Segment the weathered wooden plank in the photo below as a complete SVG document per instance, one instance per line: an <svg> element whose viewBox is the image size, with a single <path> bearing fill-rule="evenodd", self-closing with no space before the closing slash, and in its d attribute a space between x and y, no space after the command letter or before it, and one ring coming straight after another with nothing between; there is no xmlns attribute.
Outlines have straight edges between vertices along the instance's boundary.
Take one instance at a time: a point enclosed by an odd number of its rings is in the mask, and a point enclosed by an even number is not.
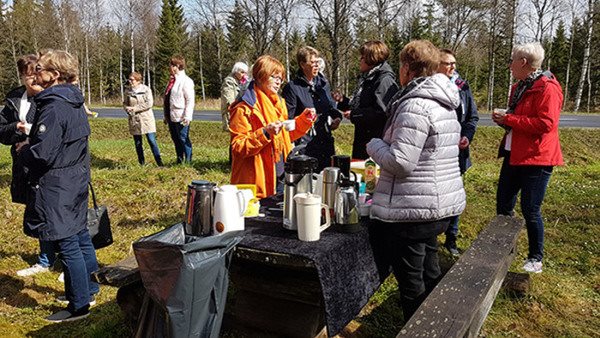
<svg viewBox="0 0 600 338"><path fill-rule="evenodd" d="M522 224L522 220L513 217L503 216L496 216L481 232L469 249L465 252L444 277L402 329L397 337L476 337L494 301L516 252L516 244Z"/></svg>
<svg viewBox="0 0 600 338"><path fill-rule="evenodd" d="M137 262L134 256L130 256L122 260L111 265L102 268L92 274L92 279L101 284L119 287L133 283L141 279L138 268Z"/></svg>

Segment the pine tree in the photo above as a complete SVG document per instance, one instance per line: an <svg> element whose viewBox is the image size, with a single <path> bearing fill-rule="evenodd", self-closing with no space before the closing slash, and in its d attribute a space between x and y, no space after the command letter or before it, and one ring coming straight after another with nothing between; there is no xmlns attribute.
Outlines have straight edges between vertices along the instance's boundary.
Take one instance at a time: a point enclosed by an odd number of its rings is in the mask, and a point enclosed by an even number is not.
<svg viewBox="0 0 600 338"><path fill-rule="evenodd" d="M564 87L564 82L566 78L566 72L569 53L569 43L566 34L564 22L561 20L559 23L555 33L555 36L552 43L551 53L548 58L548 64L550 65L550 69L561 83Z"/></svg>
<svg viewBox="0 0 600 338"><path fill-rule="evenodd" d="M168 81L169 75L168 67L170 58L174 55L178 54L183 55L185 51L184 46L187 39L187 35L185 29L185 24L182 7L179 5L177 0L163 0L162 12L159 21L159 26L157 32L157 40L155 64L156 68L156 87L159 91L166 87Z"/></svg>
<svg viewBox="0 0 600 338"><path fill-rule="evenodd" d="M249 63L253 62L255 60L249 60L251 53L249 50L251 45L250 46L249 33L248 35L249 26L243 10L238 1L235 1L234 7L228 15L226 24L227 30L227 43L229 55L227 59L229 60L231 65L238 61L243 61Z"/></svg>

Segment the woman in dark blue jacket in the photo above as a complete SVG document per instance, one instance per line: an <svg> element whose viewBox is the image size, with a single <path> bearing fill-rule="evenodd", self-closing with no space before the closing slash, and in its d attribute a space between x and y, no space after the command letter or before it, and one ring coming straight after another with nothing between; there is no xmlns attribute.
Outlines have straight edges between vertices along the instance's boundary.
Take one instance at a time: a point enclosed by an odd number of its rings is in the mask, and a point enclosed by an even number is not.
<svg viewBox="0 0 600 338"><path fill-rule="evenodd" d="M336 109L336 105L330 94L331 90L329 84L323 75L319 73L319 67L318 62L319 52L312 47L306 46L299 49L296 56L299 66L296 78L287 84L283 89L282 95L285 100L290 119L300 115L307 107L316 109L317 119L314 125L305 136L296 141L296 145L306 145L304 154L316 158L318 162L317 172L331 165L330 158L335 154L334 139L331 132L339 127L342 117L341 112Z"/></svg>
<svg viewBox="0 0 600 338"><path fill-rule="evenodd" d="M37 62L37 55L26 55L19 58L17 62L17 68L23 85L10 91L7 95L4 107L0 113L0 143L11 146L12 165L11 196L13 202L22 204L26 203L27 169L17 155L16 144L25 140L30 130L34 117L36 107L33 96L44 89L34 83L35 73L34 69ZM40 253L37 263L30 267L17 271L18 276L24 277L47 271L53 266L55 259L55 254L51 244L40 240Z"/></svg>
<svg viewBox="0 0 600 338"><path fill-rule="evenodd" d="M45 89L34 97L38 110L35 116L29 138L16 147L25 165L29 167L29 188L24 219L24 229L27 235L51 242L60 256L65 275L65 297L69 303L66 309L49 316L47 320L54 322L72 321L89 316L89 306L98 290L98 283L91 282L90 274L98 269L95 252L87 227L88 184L90 177L88 139L90 128L83 105L84 101L81 91L71 83L77 80L78 70L77 59L66 52L50 50L40 54L36 70L36 82Z"/></svg>

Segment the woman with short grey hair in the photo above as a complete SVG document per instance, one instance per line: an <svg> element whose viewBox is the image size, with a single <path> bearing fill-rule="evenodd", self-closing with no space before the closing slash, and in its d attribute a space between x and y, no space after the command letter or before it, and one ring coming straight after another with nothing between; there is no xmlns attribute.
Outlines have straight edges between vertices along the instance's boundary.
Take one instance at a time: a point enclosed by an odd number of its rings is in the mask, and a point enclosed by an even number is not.
<svg viewBox="0 0 600 338"><path fill-rule="evenodd" d="M541 213L541 207L554 166L563 164L563 160L558 132L560 113L563 102L562 88L553 74L548 71L542 72L540 68L544 57L544 51L540 43L529 43L522 45L518 45L513 48L511 61L509 66L513 76L518 81L512 87L508 110L504 113L496 109L492 115L493 121L506 129L499 151L499 157L504 157L498 183L496 208L499 215L513 215L518 193L521 193L521 209L526 222L529 246L528 255L522 269L531 273L541 273L544 241L544 225Z"/></svg>
<svg viewBox="0 0 600 338"><path fill-rule="evenodd" d="M522 58L526 59L528 63L532 68L536 69L540 69L545 56L545 52L541 44L537 43L528 43L526 44L518 45L513 48L511 55L513 60Z"/></svg>
<svg viewBox="0 0 600 338"><path fill-rule="evenodd" d="M242 62L237 62L233 65L231 73L223 80L221 91L221 103L222 125L223 131L229 131L229 109L232 103L234 103L241 89L241 85L245 83L247 79L248 67L246 63Z"/></svg>

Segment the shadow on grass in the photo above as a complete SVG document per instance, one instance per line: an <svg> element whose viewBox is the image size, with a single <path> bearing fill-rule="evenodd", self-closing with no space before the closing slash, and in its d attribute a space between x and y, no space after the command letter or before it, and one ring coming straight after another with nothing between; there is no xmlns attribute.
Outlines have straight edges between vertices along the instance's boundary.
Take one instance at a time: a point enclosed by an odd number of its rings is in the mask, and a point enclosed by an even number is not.
<svg viewBox="0 0 600 338"><path fill-rule="evenodd" d="M119 163L116 161L110 159L99 157L93 153L90 154L91 160L92 168L99 169L115 169L118 167Z"/></svg>
<svg viewBox="0 0 600 338"><path fill-rule="evenodd" d="M217 171L228 173L230 172L230 165L227 159L223 160L218 160L214 161L208 160L192 161L192 166L197 170L199 174L203 174L212 170Z"/></svg>
<svg viewBox="0 0 600 338"><path fill-rule="evenodd" d="M29 295L21 291L27 288L41 294L55 294L60 293L56 289L37 285L35 283L30 285L25 286L25 282L20 278L5 274L0 274L0 285L3 285L0 289L0 297L4 303L17 308L33 308L38 305L38 301Z"/></svg>
<svg viewBox="0 0 600 338"><path fill-rule="evenodd" d="M122 316L115 300L113 300L91 308L89 317L76 321L59 323L50 323L34 331L29 332L26 336L35 338L58 337L84 337L126 337L131 336L131 332L124 326ZM62 310L60 306L50 308L52 313Z"/></svg>

